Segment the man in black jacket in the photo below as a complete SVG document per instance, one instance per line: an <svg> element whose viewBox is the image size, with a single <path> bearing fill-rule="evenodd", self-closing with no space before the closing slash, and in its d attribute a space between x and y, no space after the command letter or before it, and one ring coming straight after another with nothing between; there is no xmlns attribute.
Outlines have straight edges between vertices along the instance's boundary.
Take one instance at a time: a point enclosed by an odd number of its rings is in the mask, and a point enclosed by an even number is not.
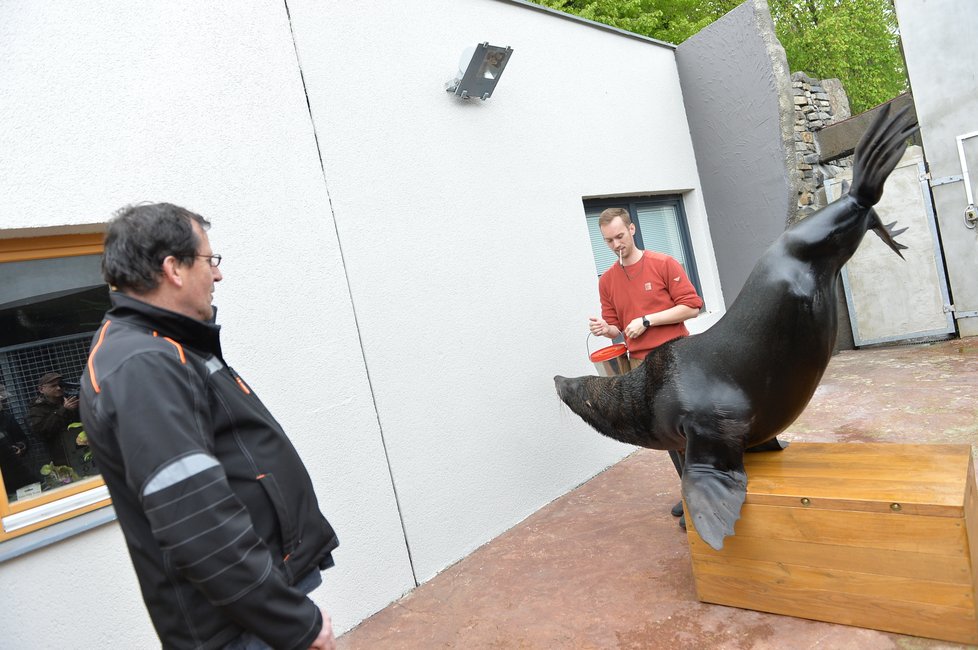
<svg viewBox="0 0 978 650"><path fill-rule="evenodd" d="M81 415L95 457L110 492L150 616L165 648L335 648L330 618L306 596L321 582L320 571L332 565L331 553L339 542L320 511L309 475L286 435L246 382L224 361L212 304L214 284L223 278L205 230L210 224L200 216L169 203L124 208L109 224L105 240L103 275L112 288L112 306L94 338L81 391Z"/></svg>

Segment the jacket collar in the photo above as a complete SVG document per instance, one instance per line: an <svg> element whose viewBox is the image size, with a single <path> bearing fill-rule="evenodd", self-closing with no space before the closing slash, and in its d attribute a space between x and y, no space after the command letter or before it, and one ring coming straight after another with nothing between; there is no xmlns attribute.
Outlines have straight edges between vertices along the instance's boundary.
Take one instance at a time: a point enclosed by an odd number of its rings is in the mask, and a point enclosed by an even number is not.
<svg viewBox="0 0 978 650"><path fill-rule="evenodd" d="M221 327L214 322L216 315L216 307L211 321L202 321L159 307L118 291L110 291L110 298L112 307L106 314L106 319L123 321L154 332L160 336L169 337L193 349L222 358L219 334Z"/></svg>

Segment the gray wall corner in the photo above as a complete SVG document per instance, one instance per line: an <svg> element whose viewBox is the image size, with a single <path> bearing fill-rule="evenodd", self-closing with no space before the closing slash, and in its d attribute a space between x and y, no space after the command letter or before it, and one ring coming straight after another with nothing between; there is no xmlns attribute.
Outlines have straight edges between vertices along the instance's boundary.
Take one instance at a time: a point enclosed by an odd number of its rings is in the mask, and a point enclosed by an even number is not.
<svg viewBox="0 0 978 650"><path fill-rule="evenodd" d="M786 198L784 217L784 226L789 225L795 217L797 200L804 190L803 177L797 165L795 146L795 110L791 74L784 49L776 35L775 27L767 0L749 0L753 10L753 17L758 34L764 44L770 60L771 68L771 82L777 95L779 108L780 146L785 176Z"/></svg>
<svg viewBox="0 0 978 650"><path fill-rule="evenodd" d="M748 0L676 47L676 61L724 296L728 306L733 302L761 254L783 231L798 203L801 181L795 158L793 90L785 53L775 34L773 21L766 0Z"/></svg>

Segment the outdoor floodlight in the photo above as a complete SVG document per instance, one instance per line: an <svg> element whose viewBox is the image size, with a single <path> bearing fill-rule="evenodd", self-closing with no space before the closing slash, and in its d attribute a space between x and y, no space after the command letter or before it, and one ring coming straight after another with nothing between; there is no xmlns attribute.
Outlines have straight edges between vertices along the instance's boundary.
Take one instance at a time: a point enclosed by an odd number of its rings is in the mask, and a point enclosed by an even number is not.
<svg viewBox="0 0 978 650"><path fill-rule="evenodd" d="M457 77L446 84L446 91L451 92L464 99L478 97L483 100L490 97L512 53L512 48L495 46L486 42L473 47L467 48L463 53L459 63L459 69Z"/></svg>

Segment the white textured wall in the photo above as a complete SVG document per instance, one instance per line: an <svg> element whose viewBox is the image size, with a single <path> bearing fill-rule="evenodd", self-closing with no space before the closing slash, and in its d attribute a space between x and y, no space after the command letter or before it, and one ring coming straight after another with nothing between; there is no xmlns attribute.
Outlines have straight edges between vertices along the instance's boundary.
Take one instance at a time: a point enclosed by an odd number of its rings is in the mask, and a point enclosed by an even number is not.
<svg viewBox="0 0 978 650"><path fill-rule="evenodd" d="M215 291L226 354L284 425L309 467L323 508L341 536L335 562L316 598L330 610L342 630L413 586L362 358L286 14L282 2L152 3L135 8L123 2L29 2L0 4L0 229L102 222L115 208L134 200L168 200L195 209L212 220L211 242L224 256L224 280ZM126 552L112 524L112 532L99 531L0 566L0 585L32 583L41 565L58 586L42 600L7 597L0 618L4 648L59 647L41 639L71 639L75 648L152 648L156 640L137 593ZM76 581L75 573L90 570L93 580ZM91 603L117 604L105 613Z"/></svg>
<svg viewBox="0 0 978 650"><path fill-rule="evenodd" d="M88 650L119 648L150 648L159 645L149 617L145 613L139 588L132 569L122 533L117 524L98 528L0 565L0 578L7 601L0 613L2 647L11 650L44 650L70 647Z"/></svg>
<svg viewBox="0 0 978 650"><path fill-rule="evenodd" d="M168 199L211 218L213 248L224 255L225 280L217 288L226 355L281 420L310 468L322 505L342 539L336 565L317 594L341 632L414 586L380 435L383 430L418 578L423 581L626 454L629 448L603 438L558 404L551 376L592 373L585 355L586 317L598 311L597 286L580 197L622 193L683 192L709 314L690 324L698 332L716 320L723 305L672 50L498 0L437 0L415 3L288 2L327 173L323 179L283 2L172 2L138 6L120 2L0 3L0 235L85 229L128 201ZM116 525L111 525L0 566L0 584L23 585L84 561L92 580L68 582L43 604L11 597L0 613L4 648L44 647L43 638L71 638L76 648L149 647L154 642ZM461 102L443 91L464 48L486 40L516 51L490 101ZM109 613L87 606L84 625L77 625L79 602L117 603Z"/></svg>
<svg viewBox="0 0 978 650"><path fill-rule="evenodd" d="M604 194L692 190L686 200L709 306L722 309L673 51L504 2L481 0L432 0L422 3L361 3L354 13L341 1L292 0L289 4L362 334L365 352L418 576L426 579L626 453L627 448L600 437L557 403L552 382L553 374L579 375L594 372L586 357L587 316L598 312L597 284L580 197ZM460 101L444 91L464 48L485 41L515 49L493 97L486 101Z"/></svg>

